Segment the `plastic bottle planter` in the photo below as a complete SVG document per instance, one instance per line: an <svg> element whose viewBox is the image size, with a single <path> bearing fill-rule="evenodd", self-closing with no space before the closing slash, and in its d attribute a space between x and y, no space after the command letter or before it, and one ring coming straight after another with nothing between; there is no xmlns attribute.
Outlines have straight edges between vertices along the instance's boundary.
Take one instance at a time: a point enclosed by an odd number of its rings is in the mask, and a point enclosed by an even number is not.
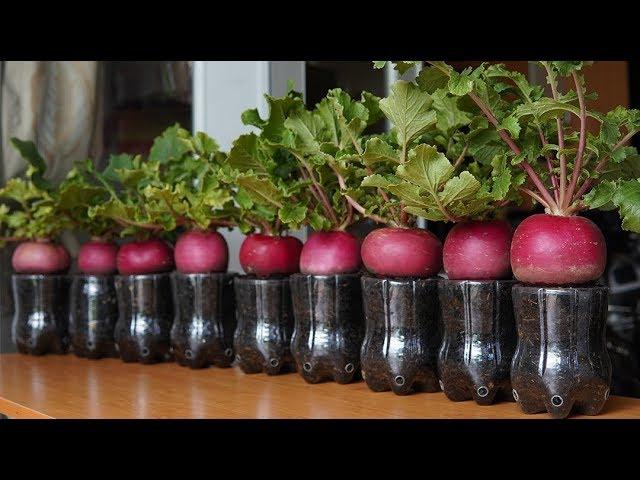
<svg viewBox="0 0 640 480"><path fill-rule="evenodd" d="M171 277L169 273L156 274L123 276L115 276L115 282L118 301L119 316L115 332L115 339L119 350L120 356L124 362L138 362L148 364L170 359L170 333L174 317L173 301L171 289Z"/></svg>
<svg viewBox="0 0 640 480"><path fill-rule="evenodd" d="M441 328L439 317L437 290L438 279L391 279L362 276L363 299L366 322L366 332L361 351L362 372L368 387L374 391L392 391L397 394L404 395L414 391L436 392L440 390L437 374L437 355L441 340Z"/></svg>
<svg viewBox="0 0 640 480"><path fill-rule="evenodd" d="M288 277L263 279L247 276L238 276L234 280L237 326L234 338L234 345L239 366L246 374L263 372L272 375L294 371L295 367L290 349L290 344L294 323Z"/></svg>
<svg viewBox="0 0 640 480"><path fill-rule="evenodd" d="M333 380L343 385L360 377L360 351L364 335L364 318L362 310L360 274L349 274L322 276L296 274L291 276L292 295L295 319L295 328L291 344L291 348L299 372L308 383L316 383L326 380Z"/></svg>
<svg viewBox="0 0 640 480"><path fill-rule="evenodd" d="M69 311L69 278L65 275L42 275L14 274L12 280L14 303L14 313L12 327L12 334L14 342L19 352L34 355L43 355L48 353L61 354L67 353L69 345L68 325Z"/></svg>
<svg viewBox="0 0 640 480"><path fill-rule="evenodd" d="M516 345L516 331L512 305L511 290L515 282L510 280L501 281L461 281L441 279L438 287L444 331L443 339L438 357L438 368L442 388L446 396L453 401L475 400L478 405L489 405L501 399L512 400L510 380L510 367Z"/></svg>
<svg viewBox="0 0 640 480"><path fill-rule="evenodd" d="M608 397L611 379L611 365L605 343L605 323L607 310L608 290L601 286L577 288L544 288L517 284L513 289L513 301L518 333L518 342L512 365L511 378L514 397L525 413L549 412L554 418L565 418L574 410L589 415L596 415L601 411Z"/></svg>
<svg viewBox="0 0 640 480"><path fill-rule="evenodd" d="M203 368L213 364L220 367L229 367L234 360L233 337L236 324L235 317L235 304L233 284L234 274L220 273L196 274L183 274L176 272L172 278L176 314L171 333L171 342L176 360L181 365L193 368Z"/></svg>
<svg viewBox="0 0 640 480"><path fill-rule="evenodd" d="M118 305L113 275L91 275L75 274L71 280L69 330L73 352L78 356L95 359L105 357L112 357L117 356L114 334L115 327L118 319Z"/></svg>

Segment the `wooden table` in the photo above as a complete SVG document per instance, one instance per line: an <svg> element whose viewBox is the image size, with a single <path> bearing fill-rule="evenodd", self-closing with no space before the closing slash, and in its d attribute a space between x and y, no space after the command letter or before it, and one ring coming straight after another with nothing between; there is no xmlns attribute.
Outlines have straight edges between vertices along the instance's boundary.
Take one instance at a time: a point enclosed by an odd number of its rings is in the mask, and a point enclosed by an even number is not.
<svg viewBox="0 0 640 480"><path fill-rule="evenodd" d="M152 365L126 364L117 359L89 360L77 358L73 355L36 357L14 354L2 354L0 358L0 412L11 418L424 418L439 419L470 418L485 419L508 418L546 419L547 414L523 415L515 403L507 402L481 408L471 401L456 403L448 401L442 393L423 393L400 397L390 392L372 393L363 382L342 386L331 382L309 386L297 373L270 377L263 374L245 375L238 368L191 370L173 363ZM640 399L611 396L602 415L587 418L640 418Z"/></svg>

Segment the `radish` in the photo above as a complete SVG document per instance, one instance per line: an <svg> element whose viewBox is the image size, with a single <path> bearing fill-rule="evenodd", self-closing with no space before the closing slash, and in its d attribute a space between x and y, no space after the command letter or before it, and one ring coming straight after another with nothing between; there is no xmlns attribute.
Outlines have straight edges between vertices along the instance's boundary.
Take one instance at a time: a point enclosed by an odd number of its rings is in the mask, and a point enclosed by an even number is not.
<svg viewBox="0 0 640 480"><path fill-rule="evenodd" d="M111 274L117 271L116 259L118 251L118 247L115 243L109 242L99 239L94 239L82 245L79 251L78 258L78 270L86 274L95 275L106 275Z"/></svg>
<svg viewBox="0 0 640 480"><path fill-rule="evenodd" d="M513 233L511 227L507 222L498 220L490 221L473 221L456 224L450 231L445 239L443 251L443 258L444 268L450 280L486 280L505 279L511 277L510 252L511 240Z"/></svg>
<svg viewBox="0 0 640 480"><path fill-rule="evenodd" d="M70 257L68 252L62 245L49 242L48 240L40 240L38 241L29 241L19 244L15 250L12 257L12 266L15 271L19 273L42 274L49 274L66 272L70 265Z"/></svg>
<svg viewBox="0 0 640 480"><path fill-rule="evenodd" d="M360 243L354 235L343 231L334 231L330 232L316 232L305 243L300 256L300 271L305 274L320 275L329 275L351 273L357 272L362 264L360 252Z"/></svg>
<svg viewBox="0 0 640 480"><path fill-rule="evenodd" d="M182 234L176 243L175 250L175 261L177 270L181 273L196 273L225 272L228 267L228 248L225 238L219 233L214 231L208 232L192 230Z"/></svg>
<svg viewBox="0 0 640 480"><path fill-rule="evenodd" d="M159 239L151 239L144 241L135 241L121 246L117 254L116 260L118 272L122 275L132 275L158 273L167 272L172 270L174 266L173 252L171 246Z"/></svg>
<svg viewBox="0 0 640 480"><path fill-rule="evenodd" d="M366 237L362 245L362 259L365 266L369 271L380 276L401 277L417 277L426 278L437 274L442 267L442 243L434 234L426 230L389 227L375 230Z"/></svg>
<svg viewBox="0 0 640 480"><path fill-rule="evenodd" d="M526 218L517 228L514 234L511 249L511 262L514 275L519 280L526 283L546 285L568 285L585 283L597 280L603 274L606 264L606 246L603 234L593 222L585 217L538 214Z"/></svg>
<svg viewBox="0 0 640 480"><path fill-rule="evenodd" d="M298 272L301 252L303 246L301 241L295 237L289 236L275 236L260 234L250 234L243 242L240 249L239 256L240 263L242 267L247 274L254 274L260 277L266 277L281 274L286 275Z"/></svg>

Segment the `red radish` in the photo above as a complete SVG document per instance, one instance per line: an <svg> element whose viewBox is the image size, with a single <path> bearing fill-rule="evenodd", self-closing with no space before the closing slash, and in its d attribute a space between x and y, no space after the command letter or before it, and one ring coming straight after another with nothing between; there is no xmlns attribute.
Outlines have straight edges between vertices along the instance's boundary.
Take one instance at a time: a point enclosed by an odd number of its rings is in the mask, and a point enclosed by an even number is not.
<svg viewBox="0 0 640 480"><path fill-rule="evenodd" d="M571 216L556 216L545 214L537 214L526 218L515 230L511 247L511 263L514 275L520 282L545 285L562 285L581 284L596 280L603 274L606 263L606 246L603 234L593 222L585 217Z"/></svg>
<svg viewBox="0 0 640 480"><path fill-rule="evenodd" d="M42 274L46 274L61 273L67 271L70 265L70 256L66 249L61 245L45 241L30 241L21 243L15 250L12 257L12 265L14 270L19 273Z"/></svg>
<svg viewBox="0 0 640 480"><path fill-rule="evenodd" d="M225 272L228 267L228 247L225 239L220 233L216 232L188 231L181 235L178 240L175 247L175 261L177 270L182 273L194 273Z"/></svg>
<svg viewBox="0 0 640 480"><path fill-rule="evenodd" d="M305 274L322 275L328 275L358 272L362 263L360 252L360 243L354 235L343 231L334 231L330 232L316 232L305 242L300 258L300 271Z"/></svg>
<svg viewBox="0 0 640 480"><path fill-rule="evenodd" d="M293 274L299 271L300 254L303 246L301 241L295 237L289 236L273 236L261 234L251 234L245 239L240 248L239 257L240 263L242 267L247 274L254 274L261 277L265 277L278 274Z"/></svg>
<svg viewBox="0 0 640 480"><path fill-rule="evenodd" d="M115 243L98 240L91 240L81 246L78 256L78 269L85 274L96 275L106 275L114 273L117 269L116 258L118 251L118 247Z"/></svg>
<svg viewBox="0 0 640 480"><path fill-rule="evenodd" d="M507 222L498 220L490 221L473 221L456 224L450 231L445 239L443 251L443 258L444 268L450 280L482 280L511 278L510 249L513 230Z"/></svg>
<svg viewBox="0 0 640 480"><path fill-rule="evenodd" d="M116 261L119 273L123 275L130 275L145 274L167 272L172 270L174 266L173 252L171 246L159 239L151 239L144 241L135 241L121 246L117 254Z"/></svg>
<svg viewBox="0 0 640 480"><path fill-rule="evenodd" d="M367 270L380 276L401 277L419 277L426 278L437 274L442 267L442 243L434 234L426 230L420 229L390 228L381 228L373 231L366 237L362 245L362 259Z"/></svg>

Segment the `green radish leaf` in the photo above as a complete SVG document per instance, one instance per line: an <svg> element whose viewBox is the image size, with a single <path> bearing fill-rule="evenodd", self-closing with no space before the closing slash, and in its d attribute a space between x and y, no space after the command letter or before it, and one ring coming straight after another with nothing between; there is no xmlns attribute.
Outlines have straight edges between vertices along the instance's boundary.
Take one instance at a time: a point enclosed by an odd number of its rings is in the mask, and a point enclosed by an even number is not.
<svg viewBox="0 0 640 480"><path fill-rule="evenodd" d="M437 119L436 113L430 109L432 102L430 95L421 91L415 84L403 81L398 81L391 86L392 94L388 97L380 101L380 108L393 123L396 129L399 144L406 147L418 136L424 132L430 127L436 123Z"/></svg>

